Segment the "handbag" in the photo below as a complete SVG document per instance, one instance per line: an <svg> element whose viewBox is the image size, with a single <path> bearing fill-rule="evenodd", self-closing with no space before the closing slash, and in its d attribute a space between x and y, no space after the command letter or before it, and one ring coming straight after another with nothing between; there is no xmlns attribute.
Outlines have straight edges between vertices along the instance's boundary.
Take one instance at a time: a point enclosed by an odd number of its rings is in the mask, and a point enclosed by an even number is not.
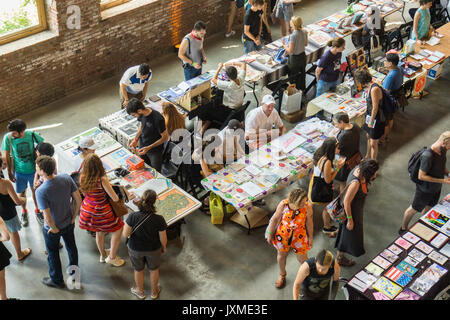
<svg viewBox="0 0 450 320"><path fill-rule="evenodd" d="M343 197L349 185L348 183L346 186L338 196L325 207L326 212L327 212L331 219L332 220L339 223L344 223L347 219L343 204L342 203Z"/></svg>
<svg viewBox="0 0 450 320"><path fill-rule="evenodd" d="M324 178L322 177L325 163L326 163L326 159L323 163L322 168L321 174L319 177L313 176L313 184L311 190L311 201L316 202L330 202L333 198L333 192L332 188L329 183L328 185L326 182Z"/></svg>
<svg viewBox="0 0 450 320"><path fill-rule="evenodd" d="M358 151L352 156L348 159L347 159L345 163L350 170L351 170L359 164L363 158L363 157L360 151Z"/></svg>
<svg viewBox="0 0 450 320"><path fill-rule="evenodd" d="M116 185L112 185L114 192L118 195L119 199L118 201L113 201L108 194L104 188L102 184L101 184L106 196L109 203L115 216L118 218L128 214L128 209L125 204L125 202L128 202L128 197L126 193L123 189L123 186Z"/></svg>

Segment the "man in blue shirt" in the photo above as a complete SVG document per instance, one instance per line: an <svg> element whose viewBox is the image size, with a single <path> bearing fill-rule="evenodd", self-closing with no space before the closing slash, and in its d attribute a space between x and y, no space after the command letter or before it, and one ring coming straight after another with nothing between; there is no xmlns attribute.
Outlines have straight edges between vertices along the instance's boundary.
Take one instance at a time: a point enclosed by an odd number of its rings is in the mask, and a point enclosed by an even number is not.
<svg viewBox="0 0 450 320"><path fill-rule="evenodd" d="M388 53L385 60L384 65L389 71L388 75L386 77L383 82L383 88L391 94L395 94L401 87L403 83L403 72L399 66L398 68L399 59L399 55L392 53ZM384 135L380 138L380 143L386 142L390 141L388 137L391 130L393 126L393 121L394 113L385 113L386 117L386 124L385 131Z"/></svg>
<svg viewBox="0 0 450 320"><path fill-rule="evenodd" d="M55 176L56 161L52 157L46 156L39 156L36 161L36 172L44 178L44 182L36 191L36 195L39 208L44 212L44 221L43 232L48 258L49 273L50 277L46 277L42 279L43 284L51 287L60 288L65 287L62 271L59 249L60 237L64 239L69 259L69 266L78 266L78 253L75 240L74 232L75 220L80 210L81 204L81 197L74 182L70 176L66 174Z"/></svg>

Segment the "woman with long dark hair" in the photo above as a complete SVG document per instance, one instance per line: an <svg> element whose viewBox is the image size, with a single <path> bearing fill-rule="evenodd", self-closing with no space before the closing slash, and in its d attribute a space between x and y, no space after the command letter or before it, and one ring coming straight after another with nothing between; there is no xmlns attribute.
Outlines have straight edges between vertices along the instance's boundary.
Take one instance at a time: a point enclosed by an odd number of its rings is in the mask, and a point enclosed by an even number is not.
<svg viewBox="0 0 450 320"><path fill-rule="evenodd" d="M121 218L115 216L107 196L113 200L118 202L119 198L106 176L106 173L101 160L96 154L88 154L84 160L83 168L80 177L80 190L85 196L80 209L79 227L96 233L96 241L98 249L100 253L100 263L107 263L120 268L125 262L125 261L116 255L120 241L120 235L124 224ZM106 233L112 233L110 249L105 249L104 243Z"/></svg>
<svg viewBox="0 0 450 320"><path fill-rule="evenodd" d="M363 214L365 199L368 192L368 186L375 179L379 169L379 165L377 161L372 159L363 159L361 163L350 172L347 181L347 189L343 198L344 209L347 217L347 223L339 225L339 229L337 235L335 247L337 248L337 261L339 265L345 267L354 265L356 262L346 257L343 253L347 253L353 256L358 257L365 253L364 244L363 221Z"/></svg>
<svg viewBox="0 0 450 320"><path fill-rule="evenodd" d="M123 232L123 236L128 239L127 243L130 259L134 269L135 284L131 289L132 293L141 299L145 299L144 288L144 269L146 265L150 273L150 279L152 292L151 299L157 299L161 291L161 287L159 284L159 270L161 254L166 253L167 237L166 233L167 225L164 219L161 215L156 214L155 202L157 198L156 192L152 190L146 190L138 201L138 205L139 211L131 213L127 218Z"/></svg>
<svg viewBox="0 0 450 320"><path fill-rule="evenodd" d="M313 159L314 167L313 176L310 182L308 196L312 205L325 205L333 200L333 181L339 170L345 163L345 159L340 159L337 163L336 168L333 163L336 155L339 151L337 140L333 137L325 140L319 148L314 154ZM322 230L323 232L331 237L336 237L337 228L331 225L330 217L324 208L322 214L324 226Z"/></svg>

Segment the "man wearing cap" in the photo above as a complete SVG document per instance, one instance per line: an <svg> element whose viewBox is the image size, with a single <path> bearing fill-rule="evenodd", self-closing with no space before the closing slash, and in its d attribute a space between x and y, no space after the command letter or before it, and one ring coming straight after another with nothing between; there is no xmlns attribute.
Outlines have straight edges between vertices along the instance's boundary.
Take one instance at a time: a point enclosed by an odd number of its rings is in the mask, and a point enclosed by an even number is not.
<svg viewBox="0 0 450 320"><path fill-rule="evenodd" d="M152 77L152 72L148 64L144 63L142 65L136 66L131 67L125 71L120 81L120 89L119 91L121 103L121 107L125 108L131 98L136 98L140 100L140 101L144 101L147 91L149 82Z"/></svg>
<svg viewBox="0 0 450 320"><path fill-rule="evenodd" d="M86 156L92 153L95 153L96 148L97 150L97 145L92 137L81 137L78 143L78 146L79 156L76 160L76 168L74 168L75 171L80 172L82 168L84 160Z"/></svg>
<svg viewBox="0 0 450 320"><path fill-rule="evenodd" d="M223 159L224 163L232 162L240 158L245 154L244 149L244 139L241 139L243 132L241 124L237 119L231 119L226 127L222 130L217 135L220 139L221 143L215 150L218 159Z"/></svg>
<svg viewBox="0 0 450 320"><path fill-rule="evenodd" d="M261 106L250 111L247 115L245 122L245 138L250 148L254 150L275 138L285 133L286 129L276 109L274 111L275 101L272 95L265 95L262 100Z"/></svg>

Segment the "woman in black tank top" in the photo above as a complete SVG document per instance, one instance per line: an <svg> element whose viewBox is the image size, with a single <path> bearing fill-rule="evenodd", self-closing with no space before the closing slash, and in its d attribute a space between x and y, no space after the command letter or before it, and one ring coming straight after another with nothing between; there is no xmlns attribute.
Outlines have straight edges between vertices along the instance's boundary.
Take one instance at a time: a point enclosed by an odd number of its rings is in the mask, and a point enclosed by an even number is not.
<svg viewBox="0 0 450 320"><path fill-rule="evenodd" d="M329 296L331 279L333 279L331 299L334 300L338 287L338 281L340 273L340 269L331 252L327 250L321 250L316 257L307 259L301 266L298 272L293 288L293 299L297 300L301 297L302 300L328 300ZM300 292L300 287L301 289L301 295Z"/></svg>
<svg viewBox="0 0 450 320"><path fill-rule="evenodd" d="M6 291L5 269L10 263L11 254L3 244L2 242L4 241L8 241L10 239L9 234L2 218L0 218L0 300L7 300Z"/></svg>

